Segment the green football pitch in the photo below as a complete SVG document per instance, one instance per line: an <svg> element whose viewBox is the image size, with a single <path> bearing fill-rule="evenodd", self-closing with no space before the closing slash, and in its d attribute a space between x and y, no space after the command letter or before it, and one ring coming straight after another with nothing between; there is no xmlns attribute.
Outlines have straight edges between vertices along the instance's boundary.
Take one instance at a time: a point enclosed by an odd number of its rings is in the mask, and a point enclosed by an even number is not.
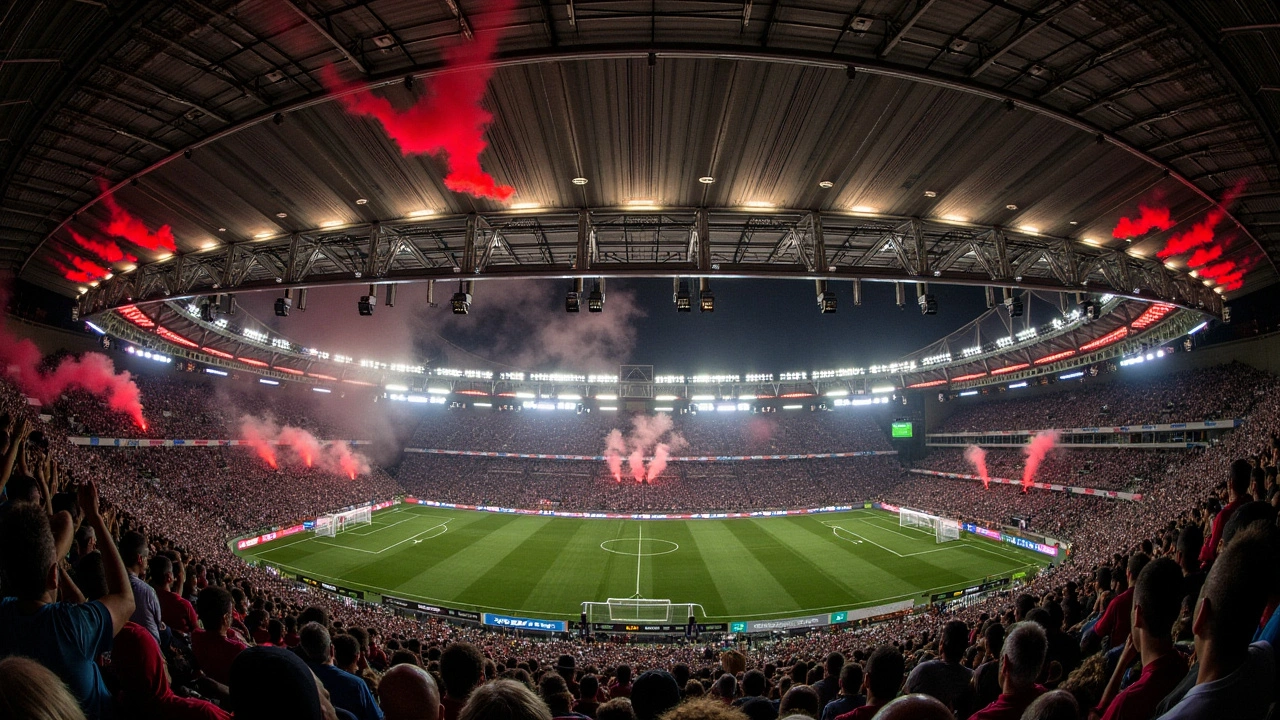
<svg viewBox="0 0 1280 720"><path fill-rule="evenodd" d="M244 558L344 587L449 607L551 619L577 619L583 602L636 597L699 604L708 621L768 619L873 606L969 586L986 579L1037 569L1047 563L1043 555L963 534L961 540L938 544L932 532L900 527L895 514L876 510L760 518L668 520L586 519L495 513L413 505L398 505L374 514L371 525L356 526L333 537L318 537L309 532L256 546L240 553Z"/></svg>

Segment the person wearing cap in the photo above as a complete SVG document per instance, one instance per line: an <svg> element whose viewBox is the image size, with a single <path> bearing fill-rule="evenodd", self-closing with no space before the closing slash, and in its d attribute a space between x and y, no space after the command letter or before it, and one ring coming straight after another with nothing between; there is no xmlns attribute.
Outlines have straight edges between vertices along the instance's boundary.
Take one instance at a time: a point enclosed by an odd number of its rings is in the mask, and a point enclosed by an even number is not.
<svg viewBox="0 0 1280 720"><path fill-rule="evenodd" d="M666 711L680 703L681 699L680 688L675 679L670 673L663 670L648 670L640 675L633 684L630 698L638 720L654 720Z"/></svg>
<svg viewBox="0 0 1280 720"><path fill-rule="evenodd" d="M351 720L354 716L334 708L324 687L299 656L287 650L269 646L256 646L248 649L237 655L230 668L230 707L236 720L279 720L286 717L292 720Z"/></svg>
<svg viewBox="0 0 1280 720"><path fill-rule="evenodd" d="M556 673L564 680L568 690L575 698L580 698L580 689L578 684L575 679L576 665L575 659L572 655L562 654L558 658L556 668Z"/></svg>

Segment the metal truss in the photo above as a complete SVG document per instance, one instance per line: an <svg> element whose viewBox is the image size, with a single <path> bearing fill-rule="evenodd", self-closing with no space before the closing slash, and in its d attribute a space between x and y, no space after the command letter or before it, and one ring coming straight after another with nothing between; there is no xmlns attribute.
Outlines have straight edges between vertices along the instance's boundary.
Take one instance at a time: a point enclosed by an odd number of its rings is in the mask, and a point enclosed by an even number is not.
<svg viewBox="0 0 1280 720"><path fill-rule="evenodd" d="M89 317L117 307L216 294L280 288L374 284L453 279L608 277L698 277L860 280L993 286L1056 292L1102 293L1221 314L1222 299L1197 279L1150 260L1065 239L1005 228L904 217L778 209L666 209L649 212L605 208L574 210L505 211L316 230L239 243L212 250L182 254L114 276L86 292L79 301L80 315Z"/></svg>

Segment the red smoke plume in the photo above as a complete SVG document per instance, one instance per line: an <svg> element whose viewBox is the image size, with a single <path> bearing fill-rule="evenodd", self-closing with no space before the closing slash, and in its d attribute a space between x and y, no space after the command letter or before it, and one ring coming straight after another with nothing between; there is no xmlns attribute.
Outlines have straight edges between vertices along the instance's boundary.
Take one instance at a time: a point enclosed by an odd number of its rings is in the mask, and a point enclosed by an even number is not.
<svg viewBox="0 0 1280 720"><path fill-rule="evenodd" d="M173 253L177 251L174 237L170 225L163 225L153 234L143 222L121 207L112 195L109 193L103 196L103 201L111 216L111 220L103 229L109 235L122 238L135 245L149 250ZM100 186L105 193L108 189L107 182L100 180Z"/></svg>
<svg viewBox="0 0 1280 720"><path fill-rule="evenodd" d="M1054 447L1058 438L1058 432L1054 430L1047 430L1036 433L1027 445L1022 448L1027 457L1021 482L1024 493L1033 484L1035 474L1047 453Z"/></svg>
<svg viewBox="0 0 1280 720"><path fill-rule="evenodd" d="M110 409L128 414L141 429L146 430L139 390L128 371L116 373L112 361L106 356L99 353L86 353L79 357L66 357L50 372L42 372L39 368L42 357L38 348L29 340L16 338L4 326L0 318L0 362L6 375L11 378L23 392L43 403L52 402L68 389L79 388L104 399ZM0 306L7 306L7 292L0 292Z"/></svg>
<svg viewBox="0 0 1280 720"><path fill-rule="evenodd" d="M985 488L989 488L990 479L986 463L986 451L982 448L976 445L968 445L964 451L964 458L975 468L982 480Z"/></svg>
<svg viewBox="0 0 1280 720"><path fill-rule="evenodd" d="M280 466L279 447L288 447L289 453L284 457L288 464L299 465L309 468L315 467L327 472L340 473L352 479L358 475L370 472L371 466L367 458L356 452L344 441L333 441L326 445L305 429L289 426L281 427L268 418L258 418L247 415L241 418L240 435L267 464L274 469Z"/></svg>
<svg viewBox="0 0 1280 720"><path fill-rule="evenodd" d="M50 262L66 279L72 282L83 283L91 283L97 281L99 278L84 272L69 267L58 260L50 258Z"/></svg>
<svg viewBox="0 0 1280 720"><path fill-rule="evenodd" d="M68 230L74 242L83 249L93 254L107 263L126 262L136 262L136 257L122 250L118 244L110 240L101 241L87 238L72 230Z"/></svg>
<svg viewBox="0 0 1280 720"><path fill-rule="evenodd" d="M1113 237L1120 239L1136 237L1152 230L1167 230L1172 227L1174 223L1167 208L1153 208L1143 205L1139 205L1139 214L1136 218L1121 217L1113 231Z"/></svg>
<svg viewBox="0 0 1280 720"><path fill-rule="evenodd" d="M685 446L686 442L679 434L672 431L672 418L662 412L652 417L638 415L632 418L632 432L624 438L620 430L612 429L606 438L605 459L615 479L620 483L624 452L630 475L638 482L651 481L659 477L668 465L671 449ZM644 465L645 456L652 450L653 456L648 467Z"/></svg>
<svg viewBox="0 0 1280 720"><path fill-rule="evenodd" d="M1214 239L1214 227L1226 216L1223 211L1215 207L1207 213L1204 219L1194 225L1190 230L1169 239L1164 248L1157 253L1158 257L1163 259L1188 252L1196 248L1213 243Z"/></svg>
<svg viewBox="0 0 1280 720"><path fill-rule="evenodd" d="M95 280L105 278L111 271L93 262L64 251L64 255L66 258L78 272Z"/></svg>
<svg viewBox="0 0 1280 720"><path fill-rule="evenodd" d="M472 40L445 50L445 71L427 79L424 93L408 110L398 110L387 100L362 90L343 95L340 100L349 113L376 118L405 155L422 154L445 155L448 167L444 185L453 191L504 201L514 195L514 187L499 184L481 168L479 157L487 146L484 133L494 117L480 105L494 69L488 65L494 54L500 34L497 30L478 31ZM489 9L495 26L502 27L509 20L515 5L514 0L492 0ZM330 92L342 92L350 88L331 67L325 67L321 74L321 80Z"/></svg>
<svg viewBox="0 0 1280 720"><path fill-rule="evenodd" d="M1210 247L1197 249L1188 260L1188 266L1192 268L1200 268L1217 259L1223 254L1223 248L1219 245L1215 245Z"/></svg>

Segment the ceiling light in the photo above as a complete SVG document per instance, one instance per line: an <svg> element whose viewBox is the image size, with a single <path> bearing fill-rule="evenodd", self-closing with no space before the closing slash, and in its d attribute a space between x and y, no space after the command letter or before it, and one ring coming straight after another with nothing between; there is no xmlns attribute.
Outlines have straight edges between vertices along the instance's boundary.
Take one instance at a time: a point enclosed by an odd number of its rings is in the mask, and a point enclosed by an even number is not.
<svg viewBox="0 0 1280 720"><path fill-rule="evenodd" d="M588 179L584 177L576 177L572 179L572 183L580 186L588 184Z"/></svg>
<svg viewBox="0 0 1280 720"><path fill-rule="evenodd" d="M164 261L174 256L170 253L162 253L157 256L157 261Z"/></svg>
<svg viewBox="0 0 1280 720"><path fill-rule="evenodd" d="M775 207L775 203L764 201L748 201L743 203L743 207L754 208L771 208Z"/></svg>
<svg viewBox="0 0 1280 720"><path fill-rule="evenodd" d="M510 205L510 209L517 210L526 210L537 209L541 206L537 203L529 202L523 202Z"/></svg>
<svg viewBox="0 0 1280 720"><path fill-rule="evenodd" d="M1079 224L1078 223L1077 221L1069 221L1069 225L1075 226Z"/></svg>
<svg viewBox="0 0 1280 720"><path fill-rule="evenodd" d="M928 198L934 198L937 196L937 192L928 190L924 192L924 196Z"/></svg>
<svg viewBox="0 0 1280 720"><path fill-rule="evenodd" d="M1040 230L1038 227L1030 225L1021 225L1017 228L1024 232L1032 234L1039 234Z"/></svg>
<svg viewBox="0 0 1280 720"><path fill-rule="evenodd" d="M112 273L107 273L103 279L105 280L111 280L114 274Z"/></svg>
<svg viewBox="0 0 1280 720"><path fill-rule="evenodd" d="M283 212L279 212L275 214L277 218L283 219L288 217L287 213Z"/></svg>
<svg viewBox="0 0 1280 720"><path fill-rule="evenodd" d="M1200 276L1199 275L1198 271L1193 269L1189 273L1190 277L1194 278L1198 278Z"/></svg>
<svg viewBox="0 0 1280 720"><path fill-rule="evenodd" d="M368 200L365 198L359 198L354 201L358 205L364 205L368 203Z"/></svg>
<svg viewBox="0 0 1280 720"><path fill-rule="evenodd" d="M1092 238L1087 237L1081 239L1081 242L1089 245L1098 246L1099 244L1097 240Z"/></svg>
<svg viewBox="0 0 1280 720"><path fill-rule="evenodd" d="M703 184L711 184L715 182L714 177L710 176L703 176L698 178L698 181Z"/></svg>
<svg viewBox="0 0 1280 720"><path fill-rule="evenodd" d="M216 241L208 241L201 246L201 250L211 250L219 246Z"/></svg>
<svg viewBox="0 0 1280 720"><path fill-rule="evenodd" d="M1221 286L1219 286L1214 288L1214 292L1221 294L1224 293L1224 288Z"/></svg>
<svg viewBox="0 0 1280 720"><path fill-rule="evenodd" d="M1176 264L1172 261L1164 263L1164 266L1168 269L1172 270L1176 270L1177 268Z"/></svg>
<svg viewBox="0 0 1280 720"><path fill-rule="evenodd" d="M875 214L879 212L877 208L861 205L850 207L850 211L856 213L871 214Z"/></svg>
<svg viewBox="0 0 1280 720"><path fill-rule="evenodd" d="M97 287L99 284L99 282L95 280L96 281L92 281L88 284L92 287Z"/></svg>
<svg viewBox="0 0 1280 720"><path fill-rule="evenodd" d="M436 212L432 209L420 209L408 213L408 217L423 217L432 215Z"/></svg>
<svg viewBox="0 0 1280 720"><path fill-rule="evenodd" d="M337 227L346 224L341 220L332 220L321 223L320 227L324 228L328 228Z"/></svg>
<svg viewBox="0 0 1280 720"><path fill-rule="evenodd" d="M218 232L226 232L226 228L224 227L220 227L219 229L218 227Z"/></svg>
<svg viewBox="0 0 1280 720"><path fill-rule="evenodd" d="M270 231L265 231L255 234L254 237L256 239L263 239L271 237L275 234Z"/></svg>
<svg viewBox="0 0 1280 720"><path fill-rule="evenodd" d="M84 294L88 291L88 287L78 287L77 289L80 294Z"/></svg>
<svg viewBox="0 0 1280 720"><path fill-rule="evenodd" d="M136 265L129 264L124 266L121 272L131 272L136 269Z"/></svg>
<svg viewBox="0 0 1280 720"><path fill-rule="evenodd" d="M967 216L956 214L946 214L940 217L944 220L955 222L967 222L971 219Z"/></svg>
<svg viewBox="0 0 1280 720"><path fill-rule="evenodd" d="M1007 210L1017 210L1018 208L1016 204L1007 204L1006 207Z"/></svg>
<svg viewBox="0 0 1280 720"><path fill-rule="evenodd" d="M819 187L823 189L829 189L833 186L833 182L824 180L819 182Z"/></svg>
<svg viewBox="0 0 1280 720"><path fill-rule="evenodd" d="M633 200L628 200L626 204L629 206L651 206L656 204L653 200L645 199L631 199Z"/></svg>

